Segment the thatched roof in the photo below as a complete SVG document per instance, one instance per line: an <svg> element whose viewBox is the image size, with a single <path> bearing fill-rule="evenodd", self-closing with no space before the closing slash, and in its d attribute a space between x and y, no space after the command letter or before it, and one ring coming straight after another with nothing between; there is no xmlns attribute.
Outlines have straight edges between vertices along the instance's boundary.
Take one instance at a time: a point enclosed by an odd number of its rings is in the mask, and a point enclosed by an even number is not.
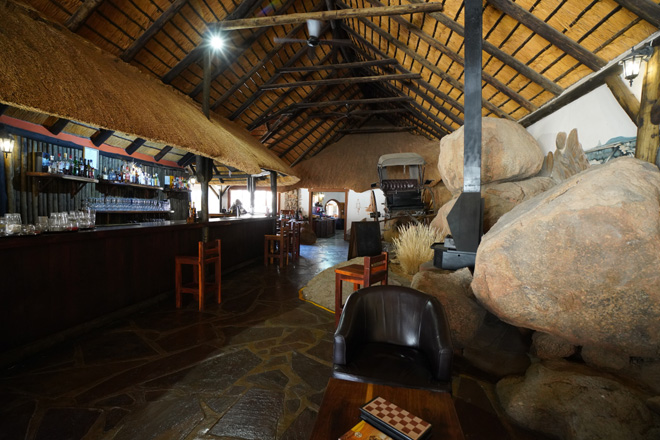
<svg viewBox="0 0 660 440"><path fill-rule="evenodd" d="M422 156L426 162L424 179L433 180L436 184L441 178L437 166L439 151L439 141L429 140L424 137L407 133L389 133L387 134L369 134L349 135L344 137L338 142L314 157L301 163L294 167L294 172L301 179L294 187L313 188L324 188L351 189L357 192L362 192L370 189L371 184L379 181L377 166L379 157L384 154L414 152Z"/></svg>
<svg viewBox="0 0 660 440"><path fill-rule="evenodd" d="M267 150L243 128L215 114L209 122L194 101L97 47L66 29L41 20L36 12L26 13L26 9L12 4L0 5L2 21L0 28L0 57L4 66L0 71L0 102L16 107L114 130L155 142L169 145L212 158L222 163L249 173L259 173L264 168L290 174L291 170L285 163Z"/></svg>
<svg viewBox="0 0 660 440"><path fill-rule="evenodd" d="M149 94L164 108L166 122L173 115L169 100L159 98L169 86L195 100L190 109L181 109L182 130L174 128L176 144L196 152L213 143L189 135L191 112L202 104L203 60L209 31L234 19L265 17L271 25L224 32L228 47L212 57L210 105L212 112L240 125L287 163L295 165L337 145L341 137L359 130L372 118L381 117L399 129L436 140L464 125L465 7L462 1L439 1L442 11L399 15L326 20L319 38L325 42L312 50L306 44L309 35L306 23L273 25L273 21L298 13L334 9L419 5L425 0L331 0L316 2L309 0L217 0L193 1L53 0L24 0L48 18L168 86L151 84L144 90L124 89L120 93L132 100L128 108L107 98L108 88L97 89L95 80L109 81L105 74L89 67L100 57L104 66L118 74L120 64L97 51L75 49L35 40L39 37L50 39L46 26L32 20L11 36L15 58L33 56L35 67L16 73L25 84L11 102L28 107L45 104L42 97L48 88L50 114L59 114L58 99L88 105L87 96L95 92L105 105L87 109L99 126L130 132L150 125L149 139L162 139L166 123L150 110L136 118L126 116L131 109L145 109L144 100L134 97ZM483 0L483 37L482 116L512 119L525 126L601 84L609 77L614 89L626 90L616 72L616 61L640 43L660 35L660 6L657 0ZM211 152L241 167L253 161L244 156L248 140L241 136L230 152L224 142L228 135L217 127L211 137L219 146ZM54 68L66 70L58 80L36 84L43 73ZM342 47L327 40L350 40ZM26 37L36 45L12 40ZM276 37L289 39L287 43L276 42ZM91 84L76 90L83 80Z"/></svg>

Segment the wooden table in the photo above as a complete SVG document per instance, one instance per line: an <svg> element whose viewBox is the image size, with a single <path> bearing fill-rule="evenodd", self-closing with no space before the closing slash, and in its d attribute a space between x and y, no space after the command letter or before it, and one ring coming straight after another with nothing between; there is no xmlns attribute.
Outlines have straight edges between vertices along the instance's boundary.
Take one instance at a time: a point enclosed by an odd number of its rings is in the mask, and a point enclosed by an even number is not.
<svg viewBox="0 0 660 440"><path fill-rule="evenodd" d="M447 393L435 392L431 391L354 382L331 378L325 392L310 440L336 440L360 421L359 408L374 397L380 396L432 424L432 431L429 440L436 439L465 439L462 431L451 395Z"/></svg>

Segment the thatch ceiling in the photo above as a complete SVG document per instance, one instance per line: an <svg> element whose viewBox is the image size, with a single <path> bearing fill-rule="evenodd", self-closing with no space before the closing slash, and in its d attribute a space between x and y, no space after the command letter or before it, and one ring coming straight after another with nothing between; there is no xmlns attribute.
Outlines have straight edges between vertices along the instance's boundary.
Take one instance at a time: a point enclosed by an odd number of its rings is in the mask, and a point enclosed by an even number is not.
<svg viewBox="0 0 660 440"><path fill-rule="evenodd" d="M380 129L407 131L434 140L463 126L464 42L464 2L444 0L441 12L335 20L324 24L320 39L351 40L345 45L322 44L311 50L306 44L273 42L275 37L307 39L307 25L300 23L226 31L227 46L211 58L210 110L244 127L285 162L294 165L321 152L342 137L357 132L377 116L389 125ZM529 122L553 100L582 79L599 71L660 29L660 4L655 0L483 0L483 115ZM84 0L26 0L29 5L95 45L192 98L201 108L203 96L203 61L209 29L228 19L281 16L300 12L420 3L424 0L394 0L388 4L377 0L242 0Z"/></svg>

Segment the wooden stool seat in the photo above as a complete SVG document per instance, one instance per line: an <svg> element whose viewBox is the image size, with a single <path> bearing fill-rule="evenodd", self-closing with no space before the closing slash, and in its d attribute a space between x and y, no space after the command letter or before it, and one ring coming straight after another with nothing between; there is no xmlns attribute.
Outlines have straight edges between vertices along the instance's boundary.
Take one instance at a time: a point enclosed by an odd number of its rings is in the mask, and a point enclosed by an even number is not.
<svg viewBox="0 0 660 440"><path fill-rule="evenodd" d="M207 291L216 291L218 304L221 302L221 240L215 240L208 243L198 242L198 256L175 256L175 279L176 307L181 308L182 302L181 297L182 293L190 293L198 298L199 306L200 311L204 309L205 296ZM183 283L182 268L185 264L193 267L193 280L188 283ZM207 280L208 271L206 270L209 265L214 265L214 276L213 280Z"/></svg>
<svg viewBox="0 0 660 440"><path fill-rule="evenodd" d="M342 293L342 282L346 281L353 284L353 291L358 290L359 286L368 287L378 282L384 285L388 285L388 253L383 251L380 255L372 257L364 257L364 264L352 264L335 269L335 323L337 326L343 308Z"/></svg>
<svg viewBox="0 0 660 440"><path fill-rule="evenodd" d="M289 229L285 227L281 229L280 234L269 234L264 236L264 265L266 266L273 263L274 259L278 259L279 267L283 268L284 264L288 264L289 255L288 254Z"/></svg>

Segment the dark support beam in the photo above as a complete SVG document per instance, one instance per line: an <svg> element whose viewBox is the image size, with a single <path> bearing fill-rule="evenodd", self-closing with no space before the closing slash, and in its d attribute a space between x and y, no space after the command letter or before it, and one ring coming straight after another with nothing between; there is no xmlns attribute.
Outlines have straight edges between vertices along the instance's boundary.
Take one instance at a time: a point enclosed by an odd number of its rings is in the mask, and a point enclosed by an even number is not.
<svg viewBox="0 0 660 440"><path fill-rule="evenodd" d="M95 146L99 147L104 143L114 134L114 130L103 129L99 129L90 139Z"/></svg>
<svg viewBox="0 0 660 440"><path fill-rule="evenodd" d="M324 118L326 119L340 117L355 117L375 115L382 114L387 114L404 113L408 111L403 108L392 108L390 109L359 110L350 111L345 113L334 112L328 113L312 113L308 116L311 118Z"/></svg>
<svg viewBox="0 0 660 440"><path fill-rule="evenodd" d="M653 107L660 99L660 46L655 46L653 53L647 61L646 72L644 76L642 88L636 146L635 157L653 164L657 164L660 133L660 126L652 122L655 117L652 117Z"/></svg>
<svg viewBox="0 0 660 440"><path fill-rule="evenodd" d="M179 166L184 167L189 164L194 160L195 160L195 154L189 152L184 155L177 163Z"/></svg>
<svg viewBox="0 0 660 440"><path fill-rule="evenodd" d="M421 78L420 74L409 73L411 74L372 75L374 76L354 77L347 77L315 80L291 82L287 83L279 83L261 86L260 88L266 90L271 90L298 87L304 87L322 85L354 84L365 83L370 83L382 81L401 81Z"/></svg>
<svg viewBox="0 0 660 440"><path fill-rule="evenodd" d="M4 104L0 104L0 116L1 116L8 110L9 106L10 105Z"/></svg>
<svg viewBox="0 0 660 440"><path fill-rule="evenodd" d="M481 106L482 100L482 81L481 77L482 63L482 0L465 0L465 7L466 32L465 41L465 109L463 190L464 193L481 193L481 164L482 118Z"/></svg>
<svg viewBox="0 0 660 440"><path fill-rule="evenodd" d="M146 141L145 139L140 138L136 138L125 150L127 154L131 155L137 151Z"/></svg>
<svg viewBox="0 0 660 440"><path fill-rule="evenodd" d="M225 20L220 23L220 29L224 30L253 29L259 27L267 27L291 24L305 23L308 20L317 20L324 21L344 19L348 18L382 16L397 15L441 11L443 7L441 3L423 3L415 5L405 4L380 7L331 10L314 12L296 13L277 16L267 16L237 20Z"/></svg>
<svg viewBox="0 0 660 440"><path fill-rule="evenodd" d="M492 56L496 58L506 65L550 92L557 96L563 92L563 89L555 83L537 72L522 62L487 41L483 41L483 50ZM463 37L465 36L465 28L441 12L433 12L428 15L457 34ZM408 0L412 3L423 3L425 0Z"/></svg>
<svg viewBox="0 0 660 440"><path fill-rule="evenodd" d="M167 153L173 149L173 147L168 145L168 146L163 147L160 152L157 153L154 157L154 158L157 162L161 160Z"/></svg>
<svg viewBox="0 0 660 440"><path fill-rule="evenodd" d="M161 81L167 84L171 83L173 79L180 75L187 67L198 61L203 55L203 51L206 46L203 41L200 44L191 50L169 71L161 78ZM263 0L244 0L224 19L228 20L246 17L252 14L261 4Z"/></svg>
<svg viewBox="0 0 660 440"><path fill-rule="evenodd" d="M335 121L330 128L329 128L309 147L295 160L291 164L291 168L297 164L304 159L306 155L310 153L325 137L341 123L341 121Z"/></svg>
<svg viewBox="0 0 660 440"><path fill-rule="evenodd" d="M60 118L58 120L51 125L47 127L46 127L52 134L57 135L61 133L66 126L70 122L68 119Z"/></svg>
<svg viewBox="0 0 660 440"><path fill-rule="evenodd" d="M339 100L327 101L309 102L295 103L290 105L289 107L296 108L309 108L333 106L350 105L356 105L361 104L365 105L372 104L393 103L400 102L407 102L412 101L412 97L404 97L398 96L396 97L370 98L356 99Z"/></svg>
<svg viewBox="0 0 660 440"><path fill-rule="evenodd" d="M179 11L184 5L188 3L188 0L175 0L138 38L134 40L132 44L120 55L121 59L126 62L130 62L141 49L145 46L147 42L163 28ZM88 0L84 1L87 3Z"/></svg>
<svg viewBox="0 0 660 440"><path fill-rule="evenodd" d="M615 0L619 5L632 12L639 17L648 22L657 28L660 28L660 5L657 4L649 0Z"/></svg>
<svg viewBox="0 0 660 440"><path fill-rule="evenodd" d="M98 7L104 0L85 0L77 10L69 17L65 23L65 25L69 30L73 32L77 32L87 19Z"/></svg>
<svg viewBox="0 0 660 440"><path fill-rule="evenodd" d="M278 157L282 158L283 157L290 152L306 139L306 136L300 136L296 141L289 146L286 150L279 154L278 153ZM326 121L321 120L316 123L312 128L308 130L308 133L312 133L316 131L319 127L323 125Z"/></svg>
<svg viewBox="0 0 660 440"><path fill-rule="evenodd" d="M640 103L639 101L628 86L623 80L618 72L617 73L613 73L605 77L605 82L612 94L634 124L638 127L638 117L640 109Z"/></svg>
<svg viewBox="0 0 660 440"><path fill-rule="evenodd" d="M308 72L330 70L361 68L367 67L391 65L398 64L398 60L391 58L384 59L365 61L342 63L325 65L305 66L281 68L276 71L279 73L285 73Z"/></svg>
<svg viewBox="0 0 660 440"><path fill-rule="evenodd" d="M211 66L212 68L211 60L212 54L209 46L205 51L203 58L203 86L202 107L202 111L206 118L210 120L210 95L211 73Z"/></svg>
<svg viewBox="0 0 660 440"><path fill-rule="evenodd" d="M510 0L485 0L491 5L513 18L549 42L577 60L580 63L595 71L599 70L606 65L606 61L596 55L562 33L558 31L523 8L517 5Z"/></svg>
<svg viewBox="0 0 660 440"><path fill-rule="evenodd" d="M271 216L276 217L278 213L278 205L277 182L277 171L270 171L270 175L271 197Z"/></svg>
<svg viewBox="0 0 660 440"><path fill-rule="evenodd" d="M389 18L399 24L401 28L419 38L448 57L455 62L464 67L465 63L464 59L460 55L425 32L420 28L402 17L394 17ZM488 84L517 103L530 112L535 111L537 107L521 95L501 82L497 79L485 72L482 72L482 79ZM366 0L373 5L383 5L379 0Z"/></svg>

